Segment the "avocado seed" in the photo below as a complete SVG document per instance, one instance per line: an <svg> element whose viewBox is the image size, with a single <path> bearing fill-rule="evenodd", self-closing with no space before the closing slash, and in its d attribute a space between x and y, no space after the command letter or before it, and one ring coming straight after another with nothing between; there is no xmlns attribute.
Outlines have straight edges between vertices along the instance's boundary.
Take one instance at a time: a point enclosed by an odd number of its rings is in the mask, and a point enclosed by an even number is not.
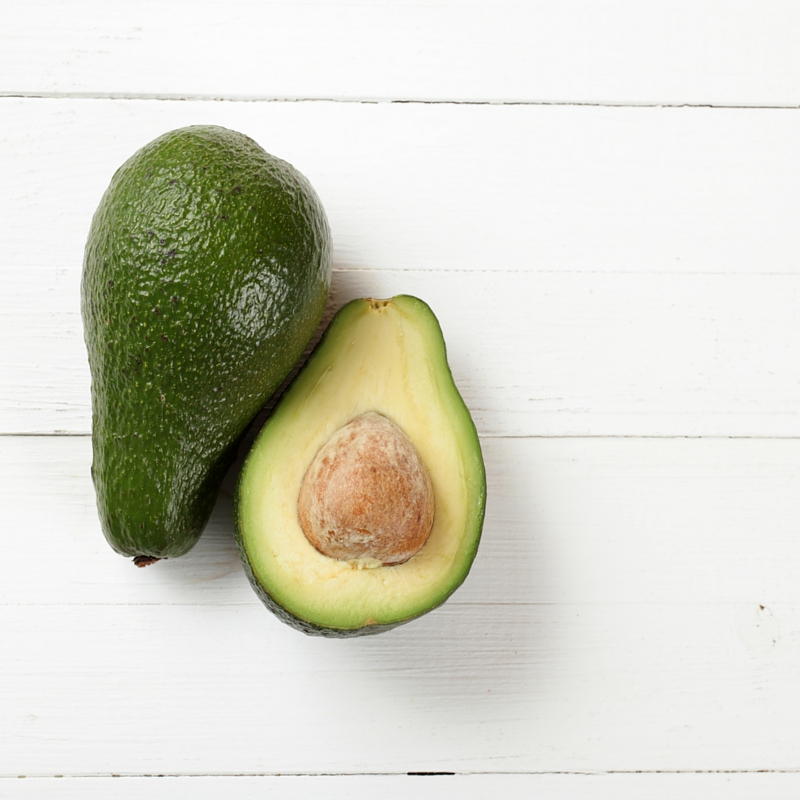
<svg viewBox="0 0 800 800"><path fill-rule="evenodd" d="M394 422L376 412L367 412L337 430L316 454L303 479L298 500L298 513L301 527L309 542L322 554L342 561L373 560L385 565L395 565L408 560L422 548L431 531L434 515L434 496L430 477L412 442Z"/></svg>

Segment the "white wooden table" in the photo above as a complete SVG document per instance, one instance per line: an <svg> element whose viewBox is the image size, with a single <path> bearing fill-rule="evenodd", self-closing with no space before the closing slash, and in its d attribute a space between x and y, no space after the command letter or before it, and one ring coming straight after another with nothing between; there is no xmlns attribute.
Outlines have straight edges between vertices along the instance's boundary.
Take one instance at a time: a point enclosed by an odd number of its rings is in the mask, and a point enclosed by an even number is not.
<svg viewBox="0 0 800 800"><path fill-rule="evenodd" d="M0 490L3 536L0 594L0 797L5 798L643 798L795 798L800 796L800 109L800 5L786 0L632 2L624 0L305 2L52 2L0 2L0 375ZM469 579L444 608L389 634L355 641L312 640L282 625L263 608L246 583L232 539L230 474L208 531L189 556L139 571L110 550L99 531L90 476L89 378L78 308L82 250L91 215L116 166L166 129L211 122L243 131L308 175L328 210L336 246L332 309L353 297L416 293L434 308L445 332L453 371L482 437L490 494L482 547Z"/></svg>

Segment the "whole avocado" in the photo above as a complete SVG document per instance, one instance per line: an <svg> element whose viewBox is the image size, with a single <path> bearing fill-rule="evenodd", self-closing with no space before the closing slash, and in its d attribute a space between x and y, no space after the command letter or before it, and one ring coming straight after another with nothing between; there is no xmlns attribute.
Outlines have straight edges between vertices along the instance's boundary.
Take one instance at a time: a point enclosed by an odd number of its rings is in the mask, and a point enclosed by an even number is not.
<svg viewBox="0 0 800 800"><path fill-rule="evenodd" d="M297 362L321 318L331 280L332 242L323 207L310 184L293 166L269 154L243 134L217 126L193 126L168 132L138 151L116 172L93 217L85 251L81 296L85 338L92 378L93 477L103 531L111 546L140 565L186 553L198 540L213 508L220 483L235 457L238 441L250 422Z"/></svg>

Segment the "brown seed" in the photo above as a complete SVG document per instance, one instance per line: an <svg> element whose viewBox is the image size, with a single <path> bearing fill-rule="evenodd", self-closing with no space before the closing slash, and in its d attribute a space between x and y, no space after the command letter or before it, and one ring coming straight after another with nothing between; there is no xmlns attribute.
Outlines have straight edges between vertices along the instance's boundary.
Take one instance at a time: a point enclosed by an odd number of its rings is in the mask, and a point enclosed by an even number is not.
<svg viewBox="0 0 800 800"><path fill-rule="evenodd" d="M387 565L399 564L409 559L421 549L430 534L434 515L434 497L430 477L411 441L395 423L375 412L368 412L356 418L335 432L319 451L310 465L302 482L298 502L298 513L301 526L310 543L323 554L338 560L372 559Z"/></svg>

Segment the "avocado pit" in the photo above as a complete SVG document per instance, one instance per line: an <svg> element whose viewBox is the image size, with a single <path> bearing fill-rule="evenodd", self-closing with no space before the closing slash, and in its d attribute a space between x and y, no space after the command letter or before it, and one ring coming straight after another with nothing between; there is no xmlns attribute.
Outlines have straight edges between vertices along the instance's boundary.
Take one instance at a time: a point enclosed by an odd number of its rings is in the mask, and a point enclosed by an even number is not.
<svg viewBox="0 0 800 800"><path fill-rule="evenodd" d="M298 514L301 527L308 541L321 553L337 560L394 565L408 560L423 547L432 529L434 514L434 494L429 474L410 439L394 422L376 412L368 412L354 419L335 432L316 454L303 479L298 500Z"/></svg>

